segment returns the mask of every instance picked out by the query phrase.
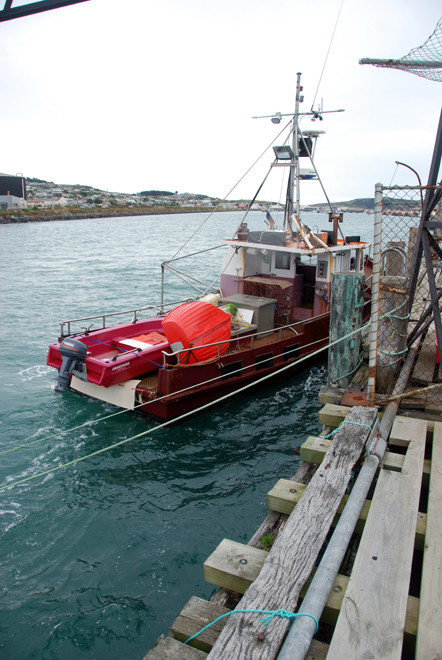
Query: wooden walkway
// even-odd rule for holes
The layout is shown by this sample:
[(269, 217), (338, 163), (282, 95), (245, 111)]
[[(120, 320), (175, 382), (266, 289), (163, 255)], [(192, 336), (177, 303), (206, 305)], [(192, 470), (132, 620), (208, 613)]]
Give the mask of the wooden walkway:
[[(389, 440), (389, 450), (361, 514), (347, 554), (329, 596), (307, 658), (336, 660), (364, 658), (442, 660), (442, 519), (440, 515), (442, 496), (442, 423), (396, 416)], [(319, 422), (325, 425), (324, 434), (344, 420), (357, 423), (343, 424), (332, 438), (308, 438), (301, 448), (302, 465), (293, 479), (280, 479), (266, 496), (270, 515), (246, 546), (224, 538), (203, 565), (205, 580), (220, 587), (210, 602), (193, 596), (171, 625), (168, 636), (161, 636), (154, 648), (146, 655), (145, 660), (225, 660), (272, 660), (277, 657), (290, 624), (287, 619), (276, 617), (266, 626), (259, 622), (263, 615), (238, 613), (223, 618), (185, 646), (183, 642), (219, 617), (235, 609), (302, 611), (302, 597), (314, 572), (318, 557), (345, 505), (352, 468), (358, 460), (369, 432), (375, 411), (328, 404), (320, 411)]]

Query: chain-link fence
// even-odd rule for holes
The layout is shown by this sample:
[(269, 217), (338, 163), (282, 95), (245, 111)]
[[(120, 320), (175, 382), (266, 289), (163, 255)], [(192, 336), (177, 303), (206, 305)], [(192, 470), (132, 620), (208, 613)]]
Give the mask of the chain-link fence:
[[(389, 187), (377, 186), (375, 209), (374, 268), (370, 362), (369, 398), (375, 394), (390, 395), (402, 388), (406, 393), (401, 402), (401, 406), (435, 412), (442, 412), (442, 384), (437, 329), (440, 319), (442, 284), (442, 203), (437, 203), (425, 211), (426, 206), (425, 199), (428, 192), (440, 199), (441, 187)], [(406, 355), (410, 369), (402, 369)], [(421, 247), (425, 239), (429, 246), (426, 252)], [(422, 238), (422, 224), (427, 237)]]

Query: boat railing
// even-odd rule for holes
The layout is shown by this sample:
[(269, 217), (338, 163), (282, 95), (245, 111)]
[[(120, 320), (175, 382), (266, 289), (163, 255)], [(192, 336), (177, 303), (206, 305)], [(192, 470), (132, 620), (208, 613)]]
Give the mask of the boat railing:
[(185, 348), (184, 347), (172, 352), (162, 351), (163, 355), (163, 367), (174, 366), (177, 364), (187, 364), (192, 353), (200, 349), (217, 346), (217, 358), (222, 357), (221, 348), (227, 344), (229, 345), (243, 343), (250, 341), (250, 349), (253, 349), (256, 341), (263, 337), (267, 337), (272, 334), (279, 335), (278, 340), (281, 341), (285, 330), (291, 330), (294, 334), (294, 338), (302, 332), (305, 326), (317, 320), (329, 316), (329, 312), (310, 319), (302, 320), (272, 329), (259, 332), (252, 331), (248, 334), (244, 334), (232, 337), (228, 340)]
[[(117, 316), (132, 315), (131, 323), (135, 323), (140, 320), (139, 313), (154, 310), (157, 312), (157, 316), (163, 316), (165, 307), (173, 307), (190, 301), (192, 299), (188, 298), (187, 299), (168, 303), (164, 303), (160, 305), (149, 305), (133, 309), (90, 316), (67, 320), (59, 323), (60, 327), (60, 334), (62, 337), (66, 337), (72, 334), (72, 324), (85, 322), (101, 320), (101, 327), (94, 328), (93, 331), (108, 328), (107, 320)], [(88, 327), (80, 327), (86, 333), (91, 332), (93, 324)]]

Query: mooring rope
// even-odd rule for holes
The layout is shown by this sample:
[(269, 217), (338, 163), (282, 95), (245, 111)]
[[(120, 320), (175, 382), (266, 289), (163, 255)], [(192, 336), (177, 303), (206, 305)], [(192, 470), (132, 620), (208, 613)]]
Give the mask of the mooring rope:
[[(177, 423), (191, 415), (195, 414), (245, 391), (296, 366), (305, 361), (318, 355), (323, 351), (336, 344), (362, 331), (369, 326), (369, 321), (359, 328), (352, 331), (345, 336), (333, 341), (292, 363), (285, 365), (276, 371), (262, 376), (259, 380), (248, 383), (238, 389), (179, 416), (179, 417), (169, 420), (145, 431), (107, 446), (89, 454), (77, 458), (49, 469), (9, 483), (0, 486), (0, 492), (7, 489), (47, 475), (111, 450), (135, 440), (139, 439), (168, 426), (173, 423)], [(127, 409), (122, 410), (94, 421), (88, 421), (81, 425), (35, 441), (12, 448), (0, 453), (0, 456), (37, 443), (46, 440), (65, 434), (78, 429), (127, 412)], [(384, 315), (387, 316), (398, 310), (394, 309)], [(192, 386), (183, 390), (192, 389)], [(317, 343), (324, 340), (317, 340)], [(171, 395), (166, 395), (164, 398)], [(140, 405), (147, 405), (144, 403)]]
[(263, 614), (268, 615), (258, 621), (266, 626), (272, 621), (275, 616), (288, 619), (292, 621), (296, 618), (302, 616), (306, 616), (312, 618), (316, 625), (316, 629), (315, 633), (318, 631), (319, 625), (318, 621), (313, 614), (301, 612), (297, 613), (293, 613), (284, 609), (274, 610), (243, 609), (235, 609), (217, 617), (215, 620), (205, 626), (198, 632), (183, 642), (187, 644), (220, 620), (228, 616), (235, 614), (249, 613), (254, 614)]

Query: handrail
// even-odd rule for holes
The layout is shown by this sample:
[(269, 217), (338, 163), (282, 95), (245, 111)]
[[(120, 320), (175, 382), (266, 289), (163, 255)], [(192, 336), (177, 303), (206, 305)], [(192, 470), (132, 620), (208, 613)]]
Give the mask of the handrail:
[[(106, 319), (110, 317), (120, 316), (128, 314), (133, 314), (132, 323), (138, 322), (138, 314), (143, 311), (150, 310), (157, 310), (159, 316), (162, 315), (164, 306), (175, 306), (190, 301), (189, 298), (183, 300), (167, 303), (163, 305), (149, 305), (135, 309), (126, 310), (118, 312), (114, 312), (67, 320), (59, 323), (61, 336), (67, 336), (71, 334), (71, 324), (89, 320), (102, 319), (102, 327), (96, 330), (106, 328)], [(64, 333), (64, 327), (67, 326), (68, 333)]]
[(181, 363), (181, 354), (185, 355), (186, 354), (190, 355), (191, 352), (200, 349), (214, 346), (218, 347), (218, 357), (220, 354), (220, 349), (221, 345), (229, 344), (243, 340), (250, 339), (253, 348), (253, 342), (262, 335), (267, 336), (271, 333), (279, 333), (280, 340), (282, 340), (282, 331), (286, 329), (292, 330), (297, 326), (307, 324), (329, 315), (328, 312), (312, 318), (299, 321), (283, 326), (279, 326), (272, 329), (259, 332), (258, 333), (253, 331), (249, 334), (233, 337), (229, 339), (202, 345), (179, 349), (172, 352), (162, 351), (163, 357), (163, 367), (168, 365), (167, 359), (173, 357), (178, 356), (178, 362)]

